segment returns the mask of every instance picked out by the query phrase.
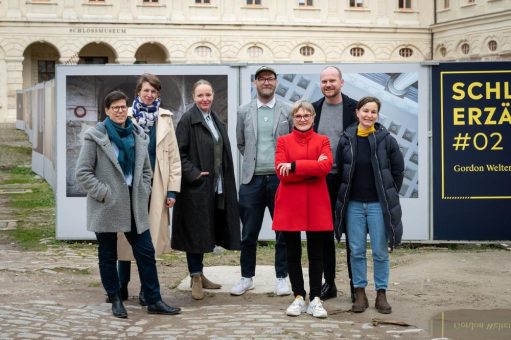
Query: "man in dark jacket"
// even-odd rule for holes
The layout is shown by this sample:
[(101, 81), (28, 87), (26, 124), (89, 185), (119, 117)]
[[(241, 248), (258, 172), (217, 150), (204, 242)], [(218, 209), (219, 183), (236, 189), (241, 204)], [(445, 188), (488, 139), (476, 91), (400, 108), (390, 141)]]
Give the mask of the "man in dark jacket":
[[(344, 83), (341, 70), (334, 66), (327, 66), (320, 72), (320, 87), (324, 97), (313, 103), (316, 114), (314, 124), (314, 130), (329, 137), (333, 155), (335, 155), (339, 139), (342, 133), (347, 127), (356, 122), (355, 112), (357, 101), (340, 92)], [(325, 281), (322, 287), (320, 300), (325, 300), (337, 296), (337, 289), (335, 283), (335, 270), (336, 264), (335, 243), (333, 231), (331, 237), (326, 238), (323, 247), (323, 259), (324, 275)], [(334, 162), (331, 172), (327, 177), (327, 182), (333, 215), (335, 210), (335, 204), (340, 183), (337, 174), (337, 166)], [(354, 291), (351, 279), (351, 268), (349, 260), (349, 247), (346, 246), (347, 252), (347, 263), (350, 280), (351, 297), (354, 302)], [(346, 245), (348, 244), (348, 235), (346, 235)], [(341, 234), (336, 236), (340, 238)], [(334, 216), (331, 217), (335, 220)]]

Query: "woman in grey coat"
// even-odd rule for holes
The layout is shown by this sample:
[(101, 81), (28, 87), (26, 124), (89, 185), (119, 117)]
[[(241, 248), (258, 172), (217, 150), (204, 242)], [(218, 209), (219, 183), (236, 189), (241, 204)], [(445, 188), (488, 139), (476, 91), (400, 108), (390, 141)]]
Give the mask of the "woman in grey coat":
[(151, 189), (151, 179), (152, 173), (147, 149), (148, 139), (141, 129), (127, 119), (127, 97), (121, 90), (108, 93), (104, 100), (104, 108), (108, 117), (96, 127), (86, 130), (76, 169), (76, 178), (87, 193), (87, 230), (95, 232), (98, 243), (98, 255), (101, 280), (112, 306), (113, 315), (120, 318), (126, 318), (127, 314), (119, 294), (119, 282), (116, 264), (117, 258), (117, 232), (123, 232), (132, 247), (139, 271), (140, 280), (148, 305), (148, 312), (152, 314), (178, 314), (180, 309), (168, 305), (162, 301), (156, 267), (154, 249), (149, 231), (148, 202)]

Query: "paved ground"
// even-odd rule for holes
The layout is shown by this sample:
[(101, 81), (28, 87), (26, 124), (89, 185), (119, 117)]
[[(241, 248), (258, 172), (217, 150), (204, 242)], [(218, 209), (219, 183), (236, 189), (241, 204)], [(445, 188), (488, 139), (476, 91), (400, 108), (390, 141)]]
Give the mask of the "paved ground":
[[(183, 307), (183, 314), (176, 316), (156, 316), (147, 314), (145, 310), (137, 304), (137, 298), (133, 295), (126, 305), (130, 317), (124, 321), (111, 316), (110, 304), (105, 303), (102, 289), (98, 284), (95, 253), (79, 254), (70, 249), (61, 249), (44, 252), (23, 252), (4, 245), (0, 257), (0, 339), (106, 339), (129, 338), (160, 339), (204, 338), (219, 339), (307, 339), (311, 338), (380, 339), (399, 337), (409, 339), (429, 339), (426, 331), (419, 328), (381, 325), (376, 327), (371, 324), (372, 317), (381, 317), (373, 309), (362, 315), (355, 315), (348, 312), (350, 305), (345, 294), (335, 300), (325, 302), (330, 315), (326, 320), (318, 320), (306, 314), (295, 318), (287, 317), (284, 312), (291, 299), (290, 297), (276, 297), (270, 292), (274, 287), (263, 289), (264, 281), (272, 282), (273, 271), (269, 268), (261, 268), (257, 271), (259, 289), (240, 297), (234, 297), (224, 292), (209, 292), (203, 301), (192, 301), (187, 290), (189, 279), (185, 278), (181, 285), (184, 290), (164, 288), (164, 297), (169, 303)], [(238, 268), (222, 266), (217, 268), (208, 268), (206, 274), (224, 284), (225, 291), (229, 289), (238, 273)], [(130, 293), (136, 293), (138, 287), (135, 281)]]
[[(182, 314), (177, 316), (151, 316), (137, 303), (138, 279), (133, 277), (130, 287), (130, 298), (126, 305), (129, 315), (125, 320), (113, 318), (100, 283), (94, 246), (85, 247), (62, 243), (50, 246), (48, 251), (24, 251), (12, 242), (4, 228), (14, 227), (6, 223), (0, 226), (0, 339), (310, 339), (499, 339), (511, 339), (511, 266), (511, 251), (484, 247), (453, 251), (443, 248), (398, 249), (391, 255), (391, 273), (388, 297), (394, 312), (389, 315), (381, 315), (372, 307), (375, 293), (369, 289), (370, 308), (363, 314), (350, 313), (351, 304), (346, 293), (348, 289), (344, 250), (338, 250), (337, 284), (340, 289), (339, 297), (325, 302), (329, 317), (321, 321), (308, 315), (293, 318), (285, 316), (285, 310), (293, 298), (273, 296), (273, 268), (258, 266), (256, 281), (257, 289), (240, 297), (229, 296), (228, 291), (237, 280), (239, 273), (239, 253), (229, 252), (213, 254), (206, 257), (206, 275), (224, 285), (224, 290), (208, 292), (204, 300), (195, 302), (190, 296), (184, 256), (181, 252), (173, 252), (157, 262), (163, 297), (169, 303), (183, 308)], [(18, 132), (0, 128), (0, 172), (10, 164), (30, 164), (29, 153), (5, 152), (5, 147), (14, 148), (27, 145), (26, 138)], [(0, 220), (15, 220), (16, 211), (8, 206), (6, 196), (0, 192)], [(48, 223), (48, 216), (34, 210), (28, 218), (36, 225)], [(272, 264), (272, 251), (260, 249), (258, 263)], [(410, 325), (400, 327), (396, 322)]]
[[(137, 297), (132, 295), (126, 305), (130, 317), (124, 321), (111, 316), (110, 305), (105, 302), (97, 271), (97, 260), (93, 248), (85, 252), (66, 247), (53, 248), (44, 252), (27, 252), (5, 243), (0, 245), (0, 339), (120, 339), (124, 338), (159, 339), (331, 339), (424, 339), (441, 338), (438, 323), (435, 331), (432, 327), (433, 318), (439, 313), (462, 308), (478, 311), (478, 315), (491, 315), (486, 312), (497, 307), (503, 310), (500, 317), (477, 323), (471, 319), (458, 322), (465, 330), (476, 327), (485, 327), (487, 336), (472, 332), (459, 338), (452, 331), (457, 325), (445, 324), (451, 331), (449, 339), (509, 339), (511, 334), (510, 318), (511, 291), (508, 280), (499, 285), (497, 279), (509, 278), (511, 252), (495, 250), (479, 252), (458, 252), (426, 251), (420, 254), (401, 254), (391, 273), (392, 286), (388, 294), (394, 309), (393, 315), (381, 315), (372, 308), (374, 292), (368, 291), (371, 306), (364, 314), (349, 313), (350, 303), (346, 294), (347, 281), (338, 277), (339, 287), (343, 290), (338, 298), (324, 302), (330, 317), (321, 321), (308, 315), (293, 318), (285, 316), (285, 309), (291, 301), (291, 297), (275, 297), (272, 293), (273, 270), (267, 267), (260, 268), (256, 276), (260, 289), (235, 298), (226, 292), (210, 291), (202, 301), (193, 301), (188, 290), (189, 280), (183, 272), (177, 274), (183, 279), (177, 287), (171, 287), (164, 282), (175, 269), (158, 262), (164, 299), (171, 304), (181, 306), (184, 312), (177, 316), (150, 316), (137, 302)], [(206, 274), (224, 285), (227, 291), (237, 278), (238, 267), (233, 266), (208, 267)], [(373, 325), (374, 319), (409, 323), (409, 327), (381, 324)], [(138, 280), (134, 279), (129, 294), (138, 293)], [(480, 274), (471, 273), (471, 268), (479, 268)], [(481, 275), (486, 275), (486, 279), (481, 281)]]

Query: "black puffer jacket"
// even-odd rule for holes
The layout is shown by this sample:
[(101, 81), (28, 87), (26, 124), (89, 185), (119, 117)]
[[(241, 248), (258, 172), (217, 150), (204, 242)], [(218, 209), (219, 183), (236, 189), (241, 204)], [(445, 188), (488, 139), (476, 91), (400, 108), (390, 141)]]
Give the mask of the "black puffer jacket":
[[(382, 208), (388, 241), (391, 248), (399, 244), (401, 240), (403, 229), (401, 220), (402, 212), (399, 200), (399, 191), (403, 182), (404, 170), (404, 159), (397, 142), (381, 124), (375, 123), (376, 132), (368, 136), (371, 150), (371, 159), (378, 196)], [(345, 130), (338, 144), (336, 160), (341, 178), (341, 183), (336, 203), (335, 216), (335, 231), (337, 239), (346, 231), (345, 216), (353, 175), (355, 170), (354, 166), (357, 155), (357, 124), (353, 124)]]

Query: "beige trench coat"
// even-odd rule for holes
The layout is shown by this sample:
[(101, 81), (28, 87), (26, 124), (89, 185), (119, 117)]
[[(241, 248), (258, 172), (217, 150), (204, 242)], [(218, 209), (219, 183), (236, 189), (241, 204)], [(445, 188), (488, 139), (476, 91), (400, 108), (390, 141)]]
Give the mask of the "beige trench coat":
[[(150, 231), (154, 247), (157, 255), (170, 251), (169, 218), (169, 210), (165, 204), (167, 195), (167, 191), (179, 192), (181, 185), (181, 162), (172, 119), (172, 113), (168, 110), (160, 108), (158, 119), (156, 126), (156, 157), (149, 212)], [(118, 233), (118, 260), (125, 261), (134, 261), (131, 247), (123, 233)], [(131, 107), (127, 115), (132, 116)]]

